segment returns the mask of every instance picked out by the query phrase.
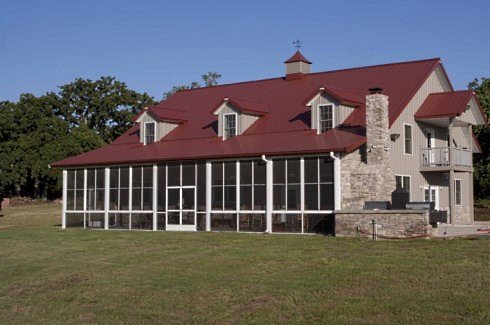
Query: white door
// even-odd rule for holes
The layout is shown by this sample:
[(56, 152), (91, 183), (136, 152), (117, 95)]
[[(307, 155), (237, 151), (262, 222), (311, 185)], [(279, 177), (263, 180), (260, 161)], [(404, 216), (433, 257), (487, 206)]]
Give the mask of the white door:
[(196, 231), (196, 207), (195, 209), (196, 195), (195, 186), (184, 186), (180, 187), (168, 187), (167, 192), (167, 216), (166, 229), (169, 230), (192, 231)]
[(439, 187), (437, 186), (425, 186), (424, 189), (424, 201), (427, 202), (434, 202), (435, 209), (438, 210), (439, 210)]
[(434, 129), (428, 128), (425, 131), (426, 138), (427, 144), (426, 142), (427, 152), (427, 156), (426, 158), (428, 163), (434, 163), (435, 159), (435, 133)]

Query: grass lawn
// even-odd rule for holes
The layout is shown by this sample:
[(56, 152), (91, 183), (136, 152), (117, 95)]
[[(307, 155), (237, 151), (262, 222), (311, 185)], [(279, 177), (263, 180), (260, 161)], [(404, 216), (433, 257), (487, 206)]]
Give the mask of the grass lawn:
[(490, 323), (490, 239), (427, 240), (378, 242), (317, 236), (243, 234), (229, 233), (194, 233), (80, 230), (76, 229), (60, 230), (60, 206), (9, 208), (4, 210), (5, 216), (0, 219), (0, 323), (151, 323), (274, 323), (281, 322), (366, 323)]

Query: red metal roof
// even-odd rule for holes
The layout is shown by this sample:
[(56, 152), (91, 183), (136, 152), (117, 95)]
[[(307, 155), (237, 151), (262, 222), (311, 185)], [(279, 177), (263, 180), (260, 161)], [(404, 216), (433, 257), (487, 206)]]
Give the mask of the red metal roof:
[(360, 94), (350, 91), (344, 89), (340, 89), (328, 86), (322, 86), (311, 95), (304, 102), (305, 105), (309, 103), (313, 99), (321, 93), (324, 93), (331, 96), (337, 101), (342, 104), (353, 106), (360, 106), (364, 104), (365, 99), (362, 98)]
[(173, 109), (158, 105), (159, 106), (152, 106), (141, 110), (137, 115), (132, 118), (133, 123), (145, 112), (150, 115), (154, 118), (160, 121), (166, 121), (176, 123), (182, 123), (188, 121), (189, 117), (189, 112), (186, 111)]
[(464, 91), (458, 91), (435, 93), (430, 94), (426, 99), (414, 116), (417, 119), (424, 119), (442, 117), (452, 117), (461, 115), (465, 110), (470, 100), (474, 95), (473, 91), (466, 90)]
[(299, 61), (311, 64), (313, 62), (311, 62), (303, 56), (301, 52), (298, 50), (293, 56), (288, 59), (289, 60), (284, 61), (284, 63), (288, 63), (301, 62)]
[[(192, 159), (217, 158), (279, 154), (293, 154), (334, 151), (339, 152), (351, 151), (365, 143), (364, 130), (358, 127), (364, 125), (365, 115), (363, 106), (356, 108), (346, 122), (349, 127), (332, 130), (318, 136), (310, 127), (310, 108), (304, 105), (304, 101), (321, 87), (346, 90), (363, 98), (369, 93), (369, 88), (376, 87), (383, 88), (390, 101), (389, 112), (391, 125), (430, 74), (440, 63), (439, 59), (416, 61), (306, 74), (302, 79), (288, 81), (283, 77), (180, 91), (155, 106), (152, 111), (156, 112), (170, 108), (176, 111), (182, 111), (189, 121), (180, 125), (158, 142), (145, 146), (139, 142), (139, 125), (134, 126), (111, 144), (99, 149), (55, 163), (53, 167), (105, 164), (119, 164), (133, 162)], [(266, 106), (269, 113), (261, 117), (241, 135), (224, 141), (217, 136), (218, 118), (210, 112), (223, 98), (246, 99), (247, 103), (258, 102)]]
[(462, 91), (453, 91), (449, 92), (433, 93), (429, 95), (414, 116), (417, 119), (429, 119), (443, 117), (454, 117), (459, 116), (466, 110), (467, 106), (472, 98), (474, 97), (484, 120), (487, 124), (487, 118), (475, 94), (472, 90), (464, 90)]

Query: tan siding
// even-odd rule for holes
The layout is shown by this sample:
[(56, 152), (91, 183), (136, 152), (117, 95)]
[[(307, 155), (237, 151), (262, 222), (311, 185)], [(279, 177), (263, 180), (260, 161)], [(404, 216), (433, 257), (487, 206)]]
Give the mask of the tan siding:
[[(156, 141), (159, 141), (178, 126), (178, 124), (165, 122), (157, 122), (156, 124), (155, 137)], [(156, 122), (152, 117), (147, 114), (146, 114), (141, 118), (140, 125), (140, 143), (144, 143), (144, 124), (147, 122)]]
[(218, 136), (223, 136), (223, 115), (229, 113), (237, 113), (237, 133), (242, 134), (260, 117), (254, 115), (246, 114), (242, 114), (239, 110), (235, 109), (232, 105), (226, 104), (218, 113)]
[(318, 123), (317, 125), (318, 115), (318, 105), (333, 104), (334, 106), (334, 116), (335, 120), (334, 125), (338, 125), (344, 122), (347, 117), (353, 112), (354, 108), (349, 106), (339, 105), (339, 103), (329, 96), (325, 94), (321, 94), (323, 95), (316, 97), (312, 103), (311, 110), (311, 128), (316, 130)]
[(476, 101), (473, 97), (469, 102), (470, 108), (470, 110), (468, 110), (462, 113), (457, 119), (458, 120), (474, 125), (480, 125), (484, 124), (484, 120), (482, 119), (480, 110)]
[(310, 73), (311, 71), (311, 65), (303, 62), (294, 62), (292, 63), (287, 63), (286, 66), (286, 74), (303, 73)]
[[(451, 90), (440, 68), (437, 68), (428, 78), (392, 126), (390, 132), (392, 134), (396, 133), (401, 135), (395, 142), (391, 141), (391, 157), (393, 170), (395, 174), (411, 176), (411, 199), (415, 201), (422, 201), (424, 198), (422, 186), (429, 184), (429, 181), (435, 183), (444, 183), (445, 178), (444, 173), (438, 173), (427, 177), (427, 180), (419, 170), (420, 156), (420, 148), (426, 147), (425, 129), (429, 125), (422, 123), (417, 123), (414, 119), (414, 115), (429, 94)], [(413, 155), (404, 155), (404, 144), (403, 127), (404, 123), (412, 124)], [(436, 145), (444, 146), (443, 133), (439, 129), (439, 135), (436, 126), (429, 126), (436, 130)], [(443, 199), (441, 194), (440, 199)]]

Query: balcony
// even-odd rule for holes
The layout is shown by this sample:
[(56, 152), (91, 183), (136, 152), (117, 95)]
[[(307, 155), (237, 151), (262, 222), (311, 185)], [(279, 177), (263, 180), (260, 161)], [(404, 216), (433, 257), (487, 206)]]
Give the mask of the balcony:
[(420, 171), (447, 171), (452, 168), (458, 171), (472, 171), (472, 154), (471, 150), (463, 148), (435, 147), (433, 148), (421, 148), (420, 161)]

